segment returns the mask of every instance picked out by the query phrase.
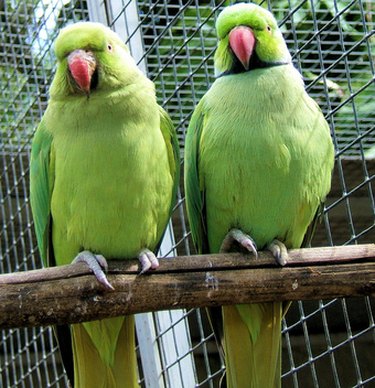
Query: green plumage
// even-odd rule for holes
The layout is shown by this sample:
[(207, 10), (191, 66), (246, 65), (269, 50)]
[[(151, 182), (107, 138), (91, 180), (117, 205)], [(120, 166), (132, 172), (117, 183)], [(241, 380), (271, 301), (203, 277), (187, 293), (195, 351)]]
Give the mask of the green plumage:
[[(171, 213), (178, 182), (178, 146), (173, 126), (167, 114), (157, 105), (154, 86), (137, 68), (126, 47), (115, 33), (97, 23), (79, 23), (63, 30), (57, 39), (55, 47), (58, 62), (56, 74), (51, 87), (49, 104), (33, 140), (31, 160), (31, 201), (38, 244), (45, 265), (61, 265), (70, 263), (81, 250), (88, 250), (108, 258), (135, 258), (144, 247), (155, 251), (159, 245)], [(76, 387), (104, 387), (137, 386), (137, 374), (134, 344), (133, 317), (120, 317), (112, 319), (72, 326)], [(91, 50), (97, 62), (89, 97), (84, 94), (75, 84), (68, 69), (67, 55), (76, 49)]]
[[(215, 62), (218, 78), (197, 106), (190, 122), (185, 145), (185, 180), (186, 202), (193, 238), (200, 252), (218, 252), (225, 236), (233, 228), (238, 228), (252, 237), (259, 249), (265, 249), (275, 238), (281, 241), (289, 248), (300, 247), (308, 227), (329, 190), (333, 163), (333, 147), (328, 126), (317, 104), (306, 94), (301, 77), (290, 62), (290, 57), (273, 17), (265, 10), (253, 4), (238, 4), (224, 10), (216, 22), (220, 40), (215, 58)], [(283, 312), (281, 303), (268, 303), (256, 305), (227, 306), (223, 308), (224, 334), (228, 387), (280, 387), (281, 320)], [(227, 34), (239, 24), (251, 27), (256, 39), (255, 51), (248, 70), (242, 69), (229, 46)], [(274, 30), (268, 31), (269, 25)]]

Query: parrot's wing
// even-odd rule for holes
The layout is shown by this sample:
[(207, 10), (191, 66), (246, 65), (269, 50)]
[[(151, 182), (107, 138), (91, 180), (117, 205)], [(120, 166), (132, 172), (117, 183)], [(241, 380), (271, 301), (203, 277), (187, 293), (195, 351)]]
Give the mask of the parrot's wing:
[(170, 168), (170, 172), (173, 178), (174, 183), (172, 197), (172, 201), (171, 205), (170, 214), (171, 214), (176, 202), (177, 198), (177, 190), (179, 185), (180, 171), (180, 161), (179, 146), (176, 132), (173, 124), (170, 118), (163, 108), (159, 106), (160, 116), (160, 128), (167, 148), (169, 164)]
[[(201, 103), (199, 103), (196, 108), (190, 121), (185, 141), (185, 198), (192, 237), (198, 253), (209, 253), (206, 219), (205, 196), (205, 192), (203, 180), (199, 173), (199, 160), (201, 137), (204, 126), (204, 115), (201, 108)], [(223, 323), (221, 307), (211, 307), (206, 309), (208, 319), (214, 334), (222, 360), (225, 360), (223, 344)]]
[[(169, 214), (171, 216), (174, 207), (177, 201), (177, 192), (179, 184), (180, 174), (180, 161), (179, 146), (176, 132), (173, 124), (169, 116), (163, 108), (159, 106), (160, 120), (160, 129), (162, 133), (166, 146), (167, 150), (169, 163), (170, 173), (173, 179), (173, 184), (172, 199)], [(154, 252), (157, 253), (161, 245), (163, 239), (164, 233), (162, 237), (156, 246)]]
[(52, 153), (52, 134), (46, 130), (43, 119), (37, 130), (33, 140), (31, 152), (30, 177), (30, 200), (32, 209), (36, 235), (39, 249), (43, 263), (46, 266), (55, 264), (50, 262), (49, 253), (50, 237), (50, 204), (51, 194), (54, 182), (54, 172), (53, 163), (54, 159)]
[(189, 217), (190, 227), (193, 240), (199, 253), (208, 253), (208, 243), (206, 223), (205, 198), (205, 193), (201, 178), (199, 175), (199, 159), (201, 136), (204, 124), (204, 115), (201, 109), (201, 104), (198, 104), (192, 116), (187, 133), (185, 144), (185, 153), (187, 153), (185, 160), (185, 190), (186, 206)]
[[(40, 255), (45, 266), (55, 265), (51, 239), (51, 219), (50, 210), (51, 195), (54, 183), (54, 161), (52, 141), (53, 139), (51, 133), (47, 131), (43, 119), (34, 136), (31, 152), (30, 175), (30, 201), (33, 212), (34, 224)], [(69, 325), (56, 325), (54, 329), (59, 345), (65, 369), (72, 384), (74, 383), (73, 362), (73, 357)]]

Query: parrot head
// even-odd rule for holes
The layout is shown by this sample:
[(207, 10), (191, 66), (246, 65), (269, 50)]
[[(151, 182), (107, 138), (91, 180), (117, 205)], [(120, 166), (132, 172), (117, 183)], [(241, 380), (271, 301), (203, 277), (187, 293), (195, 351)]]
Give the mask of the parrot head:
[(219, 15), (216, 22), (216, 29), (219, 41), (214, 60), (216, 75), (239, 73), (249, 71), (253, 69), (291, 63), (291, 57), (283, 37), (275, 19), (271, 13), (265, 9), (255, 4), (247, 3), (239, 3), (234, 5), (226, 7)]
[(95, 92), (113, 91), (130, 83), (132, 79), (139, 71), (127, 47), (116, 33), (99, 23), (87, 22), (79, 22), (61, 30), (55, 42), (55, 52), (57, 60), (57, 67), (55, 76), (51, 86), (50, 93), (53, 97), (72, 95), (80, 96), (84, 95), (88, 96)]

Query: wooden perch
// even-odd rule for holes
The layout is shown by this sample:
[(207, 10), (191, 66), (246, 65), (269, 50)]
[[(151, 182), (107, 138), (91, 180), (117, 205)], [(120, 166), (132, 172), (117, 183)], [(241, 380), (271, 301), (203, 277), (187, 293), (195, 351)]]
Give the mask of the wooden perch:
[(0, 280), (0, 328), (7, 328), (80, 322), (142, 312), (169, 309), (200, 307), (238, 303), (316, 299), (351, 296), (375, 295), (375, 244), (336, 247), (289, 250), (290, 260), (285, 267), (277, 267), (269, 252), (260, 252), (257, 261), (252, 255), (228, 254), (182, 256), (171, 259), (161, 259), (159, 269), (140, 276), (138, 261), (133, 260), (119, 261), (110, 261), (109, 266), (108, 277), (116, 291), (107, 291), (96, 280), (85, 265), (81, 263), (58, 267), (1, 275)]

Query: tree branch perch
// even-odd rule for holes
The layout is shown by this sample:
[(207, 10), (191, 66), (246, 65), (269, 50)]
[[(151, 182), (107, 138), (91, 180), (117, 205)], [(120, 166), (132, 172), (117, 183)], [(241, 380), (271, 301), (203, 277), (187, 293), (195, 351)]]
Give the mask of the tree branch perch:
[(0, 275), (0, 329), (54, 324), (73, 323), (156, 310), (200, 307), (240, 303), (318, 299), (349, 296), (375, 295), (375, 244), (351, 246), (299, 249), (289, 251), (290, 260), (285, 267), (277, 267), (269, 252), (260, 252), (257, 261), (253, 256), (234, 253), (228, 254), (181, 256), (172, 259), (160, 259), (160, 268), (149, 273), (139, 276), (138, 260), (109, 261), (108, 277), (116, 291), (107, 291), (99, 284), (86, 266), (81, 263), (58, 267)]

